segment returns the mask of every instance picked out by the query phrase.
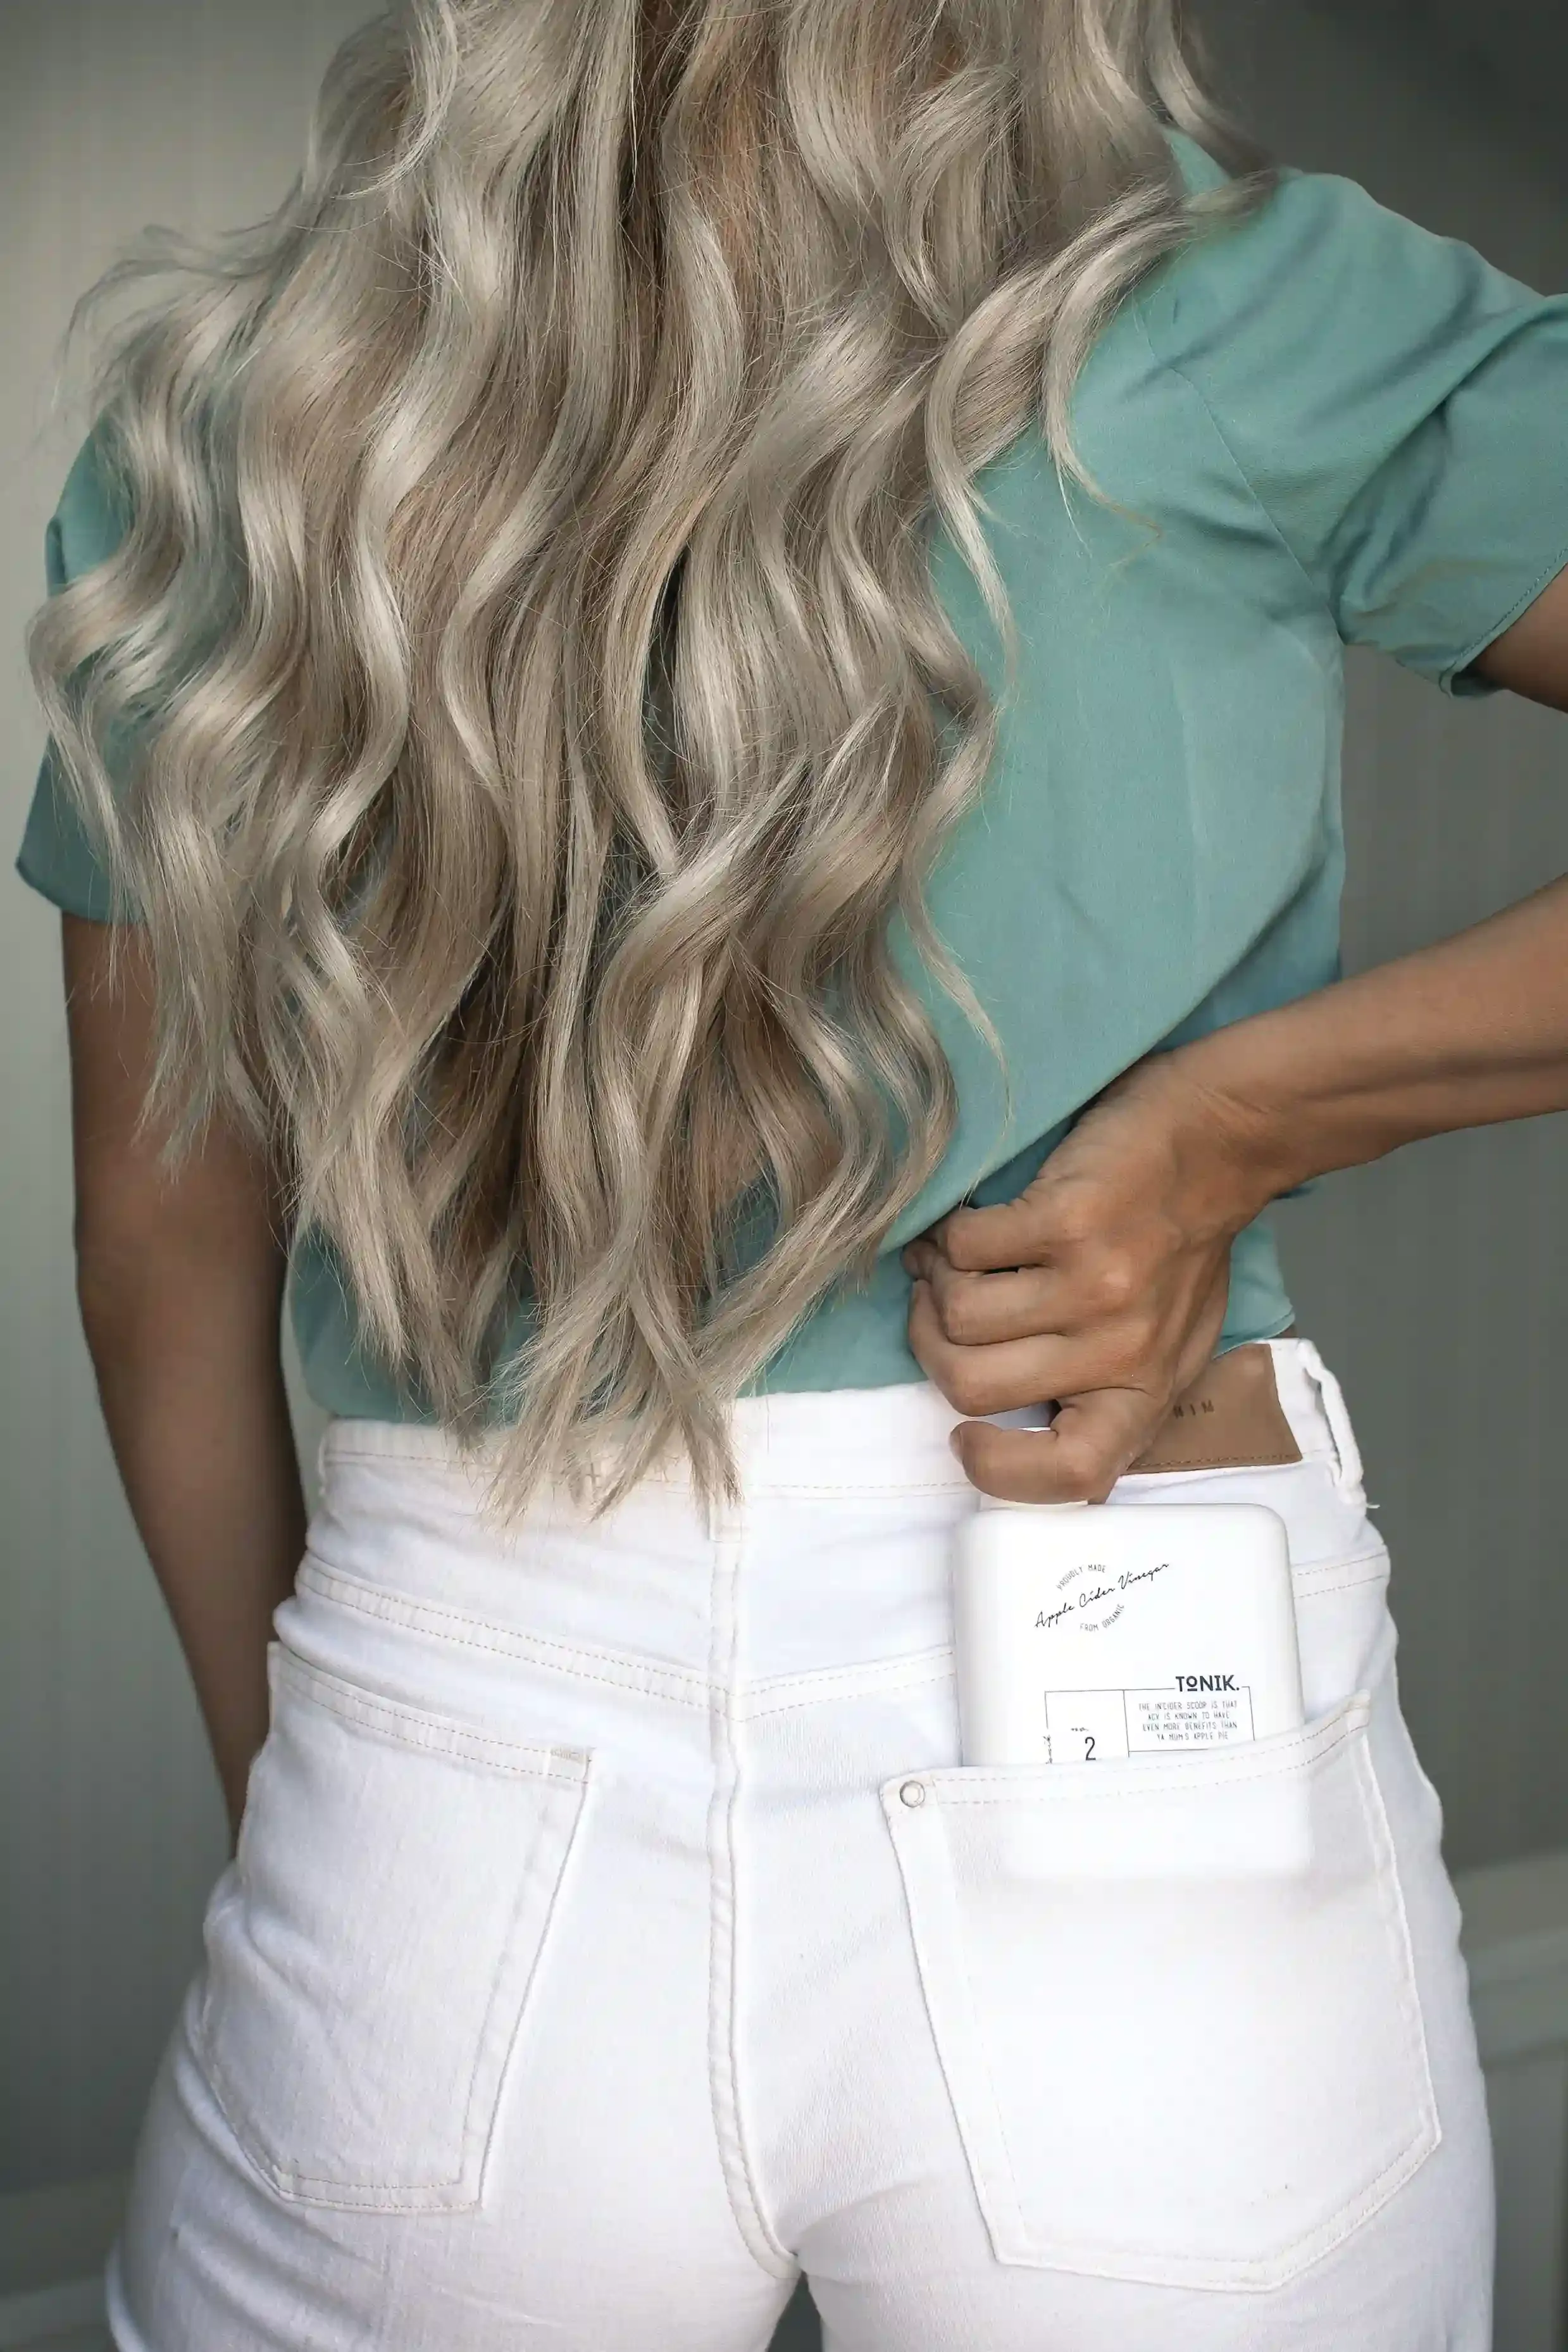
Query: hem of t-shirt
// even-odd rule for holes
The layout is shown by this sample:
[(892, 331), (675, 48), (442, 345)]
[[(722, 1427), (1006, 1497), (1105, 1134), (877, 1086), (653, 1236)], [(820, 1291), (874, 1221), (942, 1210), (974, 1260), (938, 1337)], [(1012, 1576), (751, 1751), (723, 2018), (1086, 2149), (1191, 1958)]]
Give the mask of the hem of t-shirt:
[(1568, 566), (1568, 540), (1561, 543), (1551, 562), (1538, 573), (1507, 610), (1437, 673), (1437, 684), (1448, 696), (1463, 698), (1501, 691), (1500, 682), (1479, 677), (1460, 687), (1457, 682), (1462, 673), (1525, 613), (1552, 582)]
[[(311, 1400), (330, 1422), (351, 1423), (361, 1428), (437, 1430), (444, 1426), (439, 1418), (423, 1408), (394, 1409), (389, 1401), (370, 1398), (350, 1400), (340, 1395), (333, 1401), (307, 1385)], [(917, 1366), (907, 1373), (867, 1382), (841, 1381), (833, 1389), (745, 1389), (743, 1395), (862, 1393), (926, 1382), (928, 1376)], [(1296, 1325), (1296, 1308), (1288, 1305), (1283, 1313), (1260, 1328), (1248, 1328), (1222, 1336), (1214, 1349), (1217, 1358), (1246, 1346), (1259, 1344), (1282, 1336)], [(499, 1430), (516, 1425), (510, 1423), (496, 1423), (491, 1427)]]
[(106, 923), (120, 921), (140, 922), (141, 919), (133, 910), (117, 916), (107, 891), (81, 891), (59, 881), (48, 869), (36, 864), (26, 847), (13, 859), (13, 868), (25, 884), (58, 909), (82, 919)]

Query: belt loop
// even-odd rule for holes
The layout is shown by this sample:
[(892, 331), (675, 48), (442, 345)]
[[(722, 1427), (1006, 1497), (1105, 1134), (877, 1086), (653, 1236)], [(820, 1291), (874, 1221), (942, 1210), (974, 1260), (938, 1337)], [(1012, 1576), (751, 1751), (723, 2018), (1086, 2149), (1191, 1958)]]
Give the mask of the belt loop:
[(1339, 1465), (1337, 1482), (1343, 1491), (1359, 1495), (1364, 1489), (1364, 1464), (1341, 1384), (1324, 1362), (1314, 1342), (1300, 1338), (1293, 1341), (1308, 1376), (1319, 1391)]

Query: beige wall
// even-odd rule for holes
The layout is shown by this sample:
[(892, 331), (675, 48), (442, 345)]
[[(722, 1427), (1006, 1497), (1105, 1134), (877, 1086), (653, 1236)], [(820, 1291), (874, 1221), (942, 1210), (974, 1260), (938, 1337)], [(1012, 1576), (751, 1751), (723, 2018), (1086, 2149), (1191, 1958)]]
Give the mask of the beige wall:
[[(224, 1856), (221, 1811), (189, 1685), (113, 1470), (76, 1319), (70, 1260), (68, 1131), (57, 916), (9, 872), (42, 742), (18, 645), (25, 616), (42, 591), (42, 532), (84, 419), (47, 411), (57, 344), (73, 298), (142, 221), (216, 227), (256, 216), (277, 202), (296, 167), (308, 102), (335, 41), (369, 10), (347, 0), (4, 0), (0, 22), (0, 315), (7, 321), (0, 383), (0, 683), (7, 754), (0, 778), (6, 866), (0, 868), (0, 1097), (7, 1106), (0, 1259), (0, 2194), (110, 2169), (123, 2162), (174, 2000), (192, 1963), (204, 1893)], [(299, 1424), (308, 1454), (316, 1417), (306, 1408)]]
[[(203, 1898), (222, 1855), (219, 1808), (179, 1658), (115, 1481), (72, 1303), (65, 1068), (54, 914), (1, 871), (0, 1083), (8, 1113), (0, 1240), (0, 2190), (28, 2191), (122, 2164), (155, 2055), (193, 1956)], [(1559, 1347), (1568, 1286), (1556, 1234), (1568, 1189), (1568, 1133), (1554, 1120), (1429, 1147), (1333, 1184), (1282, 1221), (1303, 1318), (1346, 1377), (1395, 1551), (1406, 1710), (1448, 1806), (1454, 1866), (1568, 1842), (1568, 1785), (1556, 1684), (1568, 1644), (1567, 1449), (1556, 1440), (1568, 1393)], [(23, 619), (41, 589), (41, 531), (83, 420), (47, 417), (44, 393), (70, 299), (143, 219), (215, 226), (260, 213), (291, 176), (308, 96), (335, 38), (361, 11), (332, 0), (5, 0), (0, 10), (0, 289), (8, 339), (0, 369), (1, 684), (9, 751), (0, 776), (0, 831), (14, 849), (41, 742), (17, 648)], [(1568, 738), (1558, 719), (1506, 700), (1462, 710), (1388, 667), (1355, 662), (1351, 689), (1349, 958), (1366, 962), (1466, 921), (1558, 870)], [(1329, 19), (1283, 0), (1210, 0), (1207, 8), (1286, 160), (1353, 173), (1381, 195), (1541, 284), (1568, 284), (1568, 227), (1562, 193), (1521, 170), (1511, 141), (1463, 94), (1395, 74)]]

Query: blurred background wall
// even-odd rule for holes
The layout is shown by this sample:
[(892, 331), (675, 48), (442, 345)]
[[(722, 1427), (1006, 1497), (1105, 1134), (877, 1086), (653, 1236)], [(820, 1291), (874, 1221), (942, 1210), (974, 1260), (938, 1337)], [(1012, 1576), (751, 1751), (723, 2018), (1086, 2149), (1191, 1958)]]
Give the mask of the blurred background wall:
[[(56, 915), (8, 873), (42, 741), (19, 651), (22, 623), (42, 590), (42, 531), (86, 417), (47, 406), (55, 351), (71, 300), (143, 220), (218, 227), (270, 209), (296, 168), (308, 102), (334, 43), (367, 10), (346, 0), (5, 0), (0, 8), (0, 279), (8, 336), (0, 372), (0, 669), (6, 751), (0, 782), (0, 1097), (6, 1108), (0, 1239), (0, 2297), (68, 2277), (109, 2221), (153, 2063), (195, 1952), (202, 1905), (224, 1854), (220, 1807), (179, 1655), (118, 1487), (78, 1329), (72, 1286), (66, 1066)], [(1560, 1236), (1568, 1189), (1568, 1121), (1553, 1119), (1428, 1144), (1333, 1181), (1280, 1216), (1301, 1320), (1344, 1378), (1393, 1551), (1405, 1708), (1443, 1801), (1456, 1872), (1568, 1847), (1568, 1759), (1560, 1688), (1568, 1645), (1568, 1367), (1563, 1352), (1568, 1278)], [(1555, 0), (1508, 0), (1480, 21), (1461, 0), (1206, 0), (1197, 9), (1226, 87), (1282, 161), (1351, 174), (1385, 201), (1542, 289), (1568, 287), (1568, 152), (1543, 89), (1561, 96), (1563, 37)], [(1388, 664), (1353, 656), (1347, 749), (1347, 964), (1374, 962), (1480, 918), (1568, 865), (1568, 731), (1558, 718), (1508, 698), (1459, 707)], [(297, 1426), (308, 1467), (319, 1422), (302, 1400)], [(0, 2303), (0, 2344), (44, 2341), (5, 2323)]]

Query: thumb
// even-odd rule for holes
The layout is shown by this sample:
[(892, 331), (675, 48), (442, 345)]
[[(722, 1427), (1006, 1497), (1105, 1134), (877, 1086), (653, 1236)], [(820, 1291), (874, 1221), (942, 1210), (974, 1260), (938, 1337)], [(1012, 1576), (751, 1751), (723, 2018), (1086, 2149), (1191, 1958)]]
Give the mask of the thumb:
[(1159, 1422), (1159, 1407), (1146, 1392), (1129, 1389), (1103, 1389), (1061, 1401), (1049, 1429), (1015, 1429), (980, 1419), (961, 1423), (954, 1431), (954, 1446), (972, 1484), (999, 1500), (1035, 1503), (1104, 1500), (1123, 1471), (1144, 1451)]
[(1051, 1430), (1056, 1441), (1055, 1475), (1072, 1480), (1076, 1495), (1090, 1501), (1103, 1501), (1125, 1469), (1147, 1448), (1163, 1416), (1156, 1399), (1138, 1389), (1102, 1389), (1061, 1400)]

